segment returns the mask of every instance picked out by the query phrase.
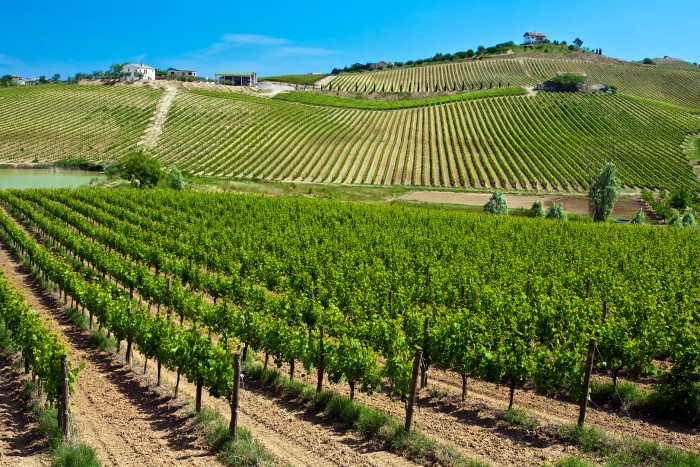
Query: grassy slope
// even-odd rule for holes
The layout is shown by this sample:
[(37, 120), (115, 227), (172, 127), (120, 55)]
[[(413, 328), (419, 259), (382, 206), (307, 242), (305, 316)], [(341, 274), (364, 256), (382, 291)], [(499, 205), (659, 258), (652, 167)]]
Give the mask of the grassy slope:
[(258, 82), (259, 81), (266, 82), (281, 82), (286, 83), (307, 85), (311, 85), (317, 81), (328, 75), (324, 74), (302, 74), (300, 75), (284, 75), (268, 77), (259, 78)]
[(439, 95), (423, 99), (403, 98), (392, 100), (374, 100), (368, 99), (361, 95), (353, 98), (335, 96), (331, 94), (324, 94), (313, 92), (295, 92), (278, 94), (275, 99), (314, 105), (335, 107), (380, 110), (399, 109), (419, 107), (430, 105), (491, 97), (499, 97), (513, 95), (525, 95), (525, 90), (520, 87), (511, 87), (507, 88), (501, 88), (448, 95)]

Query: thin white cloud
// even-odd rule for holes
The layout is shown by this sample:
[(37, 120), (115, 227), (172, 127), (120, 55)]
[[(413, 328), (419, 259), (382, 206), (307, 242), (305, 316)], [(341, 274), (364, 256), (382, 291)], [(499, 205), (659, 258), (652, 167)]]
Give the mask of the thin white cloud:
[(221, 42), (236, 45), (283, 45), (293, 43), (290, 40), (271, 36), (252, 34), (225, 34)]
[(328, 49), (321, 48), (305, 47), (281, 47), (274, 52), (279, 55), (290, 56), (304, 56), (308, 57), (321, 56), (331, 55), (337, 53), (337, 51)]
[(24, 62), (21, 60), (2, 53), (0, 53), (0, 66), (11, 67), (15, 67), (24, 66)]

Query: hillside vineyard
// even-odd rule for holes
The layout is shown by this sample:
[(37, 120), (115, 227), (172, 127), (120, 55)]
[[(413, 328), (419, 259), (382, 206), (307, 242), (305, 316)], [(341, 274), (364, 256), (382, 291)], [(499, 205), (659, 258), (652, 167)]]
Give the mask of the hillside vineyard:
[[(611, 156), (620, 162), (621, 181), (629, 187), (667, 188), (680, 185), (697, 186), (697, 180), (681, 147), (686, 135), (700, 132), (700, 118), (686, 108), (626, 95), (590, 95), (540, 92), (535, 96), (501, 96), (397, 110), (367, 110), (310, 105), (238, 94), (177, 90), (153, 147), (147, 148), (166, 166), (174, 165), (193, 173), (253, 179), (353, 184), (410, 185), (463, 188), (507, 189), (584, 190), (588, 182), (588, 165), (596, 166)], [(138, 147), (153, 121), (164, 91), (145, 87), (55, 85), (0, 91), (0, 152), (3, 162), (47, 162), (79, 156), (94, 161), (112, 161)], [(670, 72), (695, 73), (684, 69)]]
[[(34, 191), (0, 191), (0, 198), (11, 216), (0, 213), (0, 231), (30, 257), (57, 286), (65, 290), (120, 339), (132, 340), (145, 354), (220, 396), (230, 384), (233, 347), (249, 349), (278, 362), (298, 362), (311, 370), (319, 360), (320, 327), (324, 327), (325, 370), (331, 381), (346, 379), (352, 391), (375, 392), (383, 379), (396, 395), (406, 394), (414, 346), (426, 348), (426, 363), (490, 381), (532, 386), (545, 391), (567, 389), (575, 394), (581, 384), (582, 360), (589, 337), (597, 337), (599, 351), (614, 372), (624, 366), (631, 375), (649, 372), (659, 354), (665, 354), (680, 369), (677, 378), (697, 370), (698, 340), (690, 330), (698, 318), (699, 283), (689, 271), (698, 270), (695, 230), (560, 222), (525, 218), (513, 219), (425, 209), (239, 195), (120, 190)], [(41, 246), (18, 227), (15, 220), (24, 219), (44, 239)], [(126, 298), (136, 292), (149, 306)], [(115, 296), (114, 283), (130, 294)]]
[(406, 67), (359, 73), (343, 73), (330, 81), (331, 88), (336, 90), (368, 92), (433, 92), (437, 90), (464, 90), (513, 85), (533, 85), (553, 77), (562, 72), (585, 73), (591, 83), (598, 83), (615, 86), (622, 92), (660, 101), (664, 101), (700, 111), (700, 70), (657, 67), (630, 63), (606, 63), (576, 60), (520, 58), (516, 59), (497, 59), (461, 62), (413, 67)]

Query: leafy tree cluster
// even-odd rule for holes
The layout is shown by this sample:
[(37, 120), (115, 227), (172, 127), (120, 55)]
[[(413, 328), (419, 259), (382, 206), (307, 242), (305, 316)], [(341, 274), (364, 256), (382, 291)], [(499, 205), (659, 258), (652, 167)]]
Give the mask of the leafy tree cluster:
[(118, 161), (117, 166), (123, 179), (130, 181), (134, 185), (143, 188), (157, 185), (162, 177), (162, 170), (158, 161), (154, 158), (149, 156), (143, 152), (137, 151), (128, 154)]
[(697, 202), (699, 196), (691, 191), (688, 187), (682, 186), (673, 189), (670, 193), (662, 192), (659, 196), (660, 200), (657, 200), (651, 191), (642, 191), (642, 199), (648, 203), (657, 215), (664, 219), (669, 226), (680, 227), (686, 227), (697, 228), (697, 223), (694, 212), (699, 208)]
[(0, 78), (0, 87), (11, 87), (16, 85), (16, 83), (11, 75), (5, 75), (1, 77)]
[(107, 71), (100, 70), (96, 70), (90, 73), (83, 73), (81, 72), (77, 73), (73, 76), (70, 76), (65, 80), (70, 83), (76, 83), (82, 80), (90, 80), (113, 79), (119, 79), (123, 70), (123, 66), (127, 63), (118, 63), (111, 65)]
[(552, 86), (554, 91), (559, 92), (577, 92), (580, 86), (584, 84), (586, 80), (584, 76), (568, 73), (557, 76), (551, 80)]
[[(432, 57), (414, 60), (409, 60), (405, 62), (394, 62), (388, 68), (416, 65), (420, 65), (428, 63), (447, 62), (457, 60), (462, 60), (482, 55), (488, 55), (501, 54), (505, 53), (512, 48), (518, 45), (512, 41), (508, 41), (494, 46), (486, 47), (482, 45), (478, 46), (476, 51), (469, 49), (465, 51), (460, 51), (453, 53), (437, 53)], [(344, 72), (355, 72), (371, 70), (372, 63), (361, 64), (357, 63), (341, 68), (334, 68), (330, 73), (334, 75)], [(548, 39), (546, 42), (549, 43)]]

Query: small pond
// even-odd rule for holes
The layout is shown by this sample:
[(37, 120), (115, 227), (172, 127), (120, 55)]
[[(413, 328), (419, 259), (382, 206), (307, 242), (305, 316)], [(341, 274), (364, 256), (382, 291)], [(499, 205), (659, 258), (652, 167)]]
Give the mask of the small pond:
[(93, 171), (67, 170), (37, 169), (8, 169), (0, 168), (0, 189), (19, 188), (17, 189), (36, 188), (74, 188), (88, 185), (95, 178), (103, 178), (105, 176)]

